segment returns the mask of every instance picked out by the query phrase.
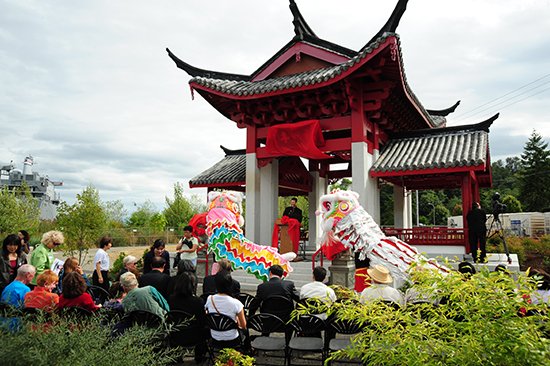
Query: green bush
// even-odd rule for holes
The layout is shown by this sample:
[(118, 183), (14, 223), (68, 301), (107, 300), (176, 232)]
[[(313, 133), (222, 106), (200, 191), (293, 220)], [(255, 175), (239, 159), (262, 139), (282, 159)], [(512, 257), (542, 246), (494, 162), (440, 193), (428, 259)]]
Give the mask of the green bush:
[[(294, 313), (294, 317), (305, 313), (326, 312), (329, 316), (333, 314), (345, 320), (365, 325), (365, 330), (352, 338), (351, 347), (332, 354), (330, 359), (360, 359), (363, 364), (386, 365), (550, 365), (550, 349), (547, 305), (534, 305), (526, 300), (535, 290), (535, 283), (524, 274), (520, 274), (515, 278), (506, 274), (484, 270), (467, 280), (458, 271), (445, 275), (428, 271), (413, 271), (412, 276), (415, 288), (422, 294), (435, 294), (446, 302), (436, 306), (430, 304), (410, 305), (397, 310), (380, 302), (361, 304), (353, 300), (345, 300), (330, 306), (319, 304), (298, 308)], [(529, 311), (539, 314), (534, 316), (522, 316)]]
[(4, 340), (2, 350), (10, 365), (17, 366), (65, 365), (76, 366), (82, 365), (111, 366), (165, 365), (175, 362), (175, 356), (182, 351), (176, 348), (170, 349), (163, 346), (162, 341), (162, 334), (157, 330), (140, 327), (133, 327), (117, 338), (111, 338), (111, 329), (112, 323), (107, 323), (100, 317), (93, 317), (87, 321), (72, 319), (67, 319), (55, 317), (47, 321), (22, 318), (23, 327), (19, 332), (9, 333), (4, 330), (0, 332)]

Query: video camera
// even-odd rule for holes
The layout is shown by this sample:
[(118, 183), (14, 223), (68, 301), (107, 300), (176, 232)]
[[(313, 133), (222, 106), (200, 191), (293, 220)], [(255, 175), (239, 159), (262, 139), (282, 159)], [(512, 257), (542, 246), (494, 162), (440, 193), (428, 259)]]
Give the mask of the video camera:
[(497, 219), (499, 214), (504, 212), (507, 208), (506, 204), (503, 204), (500, 200), (500, 194), (497, 192), (495, 192), (492, 197), (492, 204), (493, 214)]

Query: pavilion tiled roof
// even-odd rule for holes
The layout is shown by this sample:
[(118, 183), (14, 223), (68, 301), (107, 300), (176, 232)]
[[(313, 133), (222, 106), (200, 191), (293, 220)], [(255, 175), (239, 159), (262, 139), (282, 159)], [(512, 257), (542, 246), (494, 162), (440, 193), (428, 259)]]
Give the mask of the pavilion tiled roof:
[(374, 42), (370, 44), (359, 52), (356, 56), (343, 63), (325, 68), (312, 70), (296, 74), (261, 80), (257, 81), (235, 80), (220, 78), (215, 78), (198, 76), (191, 79), (189, 83), (200, 85), (213, 90), (221, 92), (225, 94), (240, 96), (249, 96), (296, 88), (304, 86), (313, 85), (333, 79), (358, 63), (368, 55), (381, 46), (388, 38), (393, 36), (398, 38), (398, 35), (394, 33), (385, 33)]
[(417, 131), (409, 136), (403, 136), (391, 140), (385, 148), (371, 169), (374, 173), (399, 172), (432, 169), (483, 166), (488, 163), (488, 138), (489, 126), (498, 117), (498, 113), (490, 119), (479, 124)]
[(246, 155), (244, 154), (231, 155), (227, 155), (221, 160), (206, 170), (191, 179), (189, 183), (192, 186), (196, 186), (214, 184), (224, 184), (239, 183), (241, 184), (246, 181)]

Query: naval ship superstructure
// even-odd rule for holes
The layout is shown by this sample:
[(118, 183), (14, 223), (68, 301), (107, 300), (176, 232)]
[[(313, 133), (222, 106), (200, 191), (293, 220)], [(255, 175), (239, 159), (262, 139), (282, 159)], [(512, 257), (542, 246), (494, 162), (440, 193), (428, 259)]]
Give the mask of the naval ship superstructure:
[(48, 176), (41, 175), (37, 172), (33, 172), (34, 158), (30, 155), (25, 158), (23, 165), (23, 171), (16, 169), (12, 161), (10, 164), (0, 167), (0, 187), (8, 187), (9, 189), (18, 188), (24, 183), (28, 186), (33, 197), (38, 200), (40, 209), (40, 219), (45, 220), (54, 220), (57, 214), (57, 208), (60, 202), (60, 195), (55, 190), (55, 186), (60, 186), (64, 183), (50, 180)]

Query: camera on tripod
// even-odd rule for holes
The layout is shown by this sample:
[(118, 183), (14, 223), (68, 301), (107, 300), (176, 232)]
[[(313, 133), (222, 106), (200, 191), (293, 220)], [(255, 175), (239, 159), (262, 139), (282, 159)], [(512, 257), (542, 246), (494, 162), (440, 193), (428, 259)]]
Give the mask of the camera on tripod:
[(499, 214), (504, 212), (507, 208), (506, 204), (503, 204), (500, 200), (500, 194), (497, 192), (495, 192), (492, 197), (492, 204), (493, 214), (497, 219)]

